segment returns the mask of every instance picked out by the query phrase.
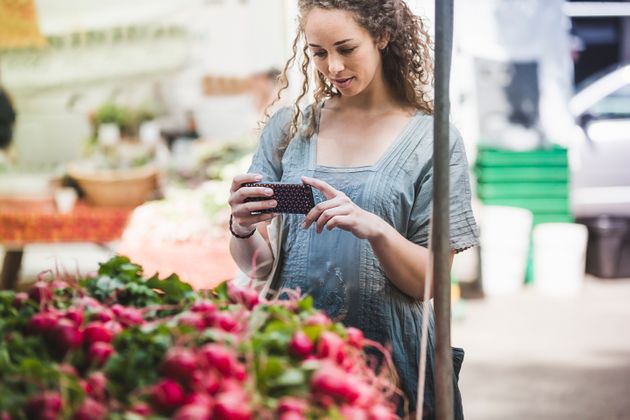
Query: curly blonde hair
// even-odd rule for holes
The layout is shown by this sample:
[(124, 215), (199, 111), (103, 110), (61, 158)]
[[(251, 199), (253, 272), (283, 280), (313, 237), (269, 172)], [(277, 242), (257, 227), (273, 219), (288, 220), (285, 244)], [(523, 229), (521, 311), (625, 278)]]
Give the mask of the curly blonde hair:
[[(280, 78), (281, 86), (272, 105), (279, 101), (283, 92), (289, 85), (287, 73), (296, 62), (300, 40), (306, 41), (304, 29), (306, 17), (313, 8), (345, 10), (352, 13), (359, 25), (366, 29), (374, 40), (389, 37), (388, 45), (381, 52), (383, 69), (386, 82), (398, 100), (403, 104), (429, 114), (433, 114), (433, 103), (427, 92), (433, 83), (432, 42), (425, 24), (421, 18), (413, 14), (404, 0), (298, 0), (299, 16), (297, 33), (292, 44), (291, 55), (285, 65)], [(281, 155), (291, 140), (295, 136), (304, 113), (299, 104), (309, 91), (310, 86), (308, 72), (311, 62), (308, 52), (308, 44), (304, 42), (300, 67), (301, 72), (304, 77), (300, 94), (293, 104), (293, 115), (291, 124), (278, 148)], [(321, 72), (315, 69), (315, 79), (314, 102), (310, 105), (309, 122), (302, 134), (309, 139), (317, 129), (316, 107), (326, 99), (341, 95), (340, 93)]]

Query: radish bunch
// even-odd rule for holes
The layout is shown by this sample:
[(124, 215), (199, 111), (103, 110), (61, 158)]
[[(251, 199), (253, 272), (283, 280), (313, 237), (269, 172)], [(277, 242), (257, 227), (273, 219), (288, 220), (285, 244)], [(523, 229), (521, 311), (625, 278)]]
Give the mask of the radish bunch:
[[(332, 322), (326, 315), (314, 309), (312, 299), (286, 290), (280, 299), (262, 300), (253, 289), (226, 283), (211, 291), (194, 291), (174, 275), (164, 280), (142, 277), (142, 269), (123, 257), (116, 257), (101, 265), (99, 272), (85, 279), (57, 275), (52, 279), (40, 279), (28, 293), (0, 292), (0, 354), (10, 355), (0, 359), (0, 419), (103, 419), (112, 415), (180, 419), (294, 419), (339, 418), (375, 420), (394, 419), (400, 392), (393, 384), (391, 362), (388, 352), (364, 337), (361, 331)], [(365, 352), (367, 346), (382, 352), (382, 363), (375, 363)], [(369, 367), (382, 366), (378, 372)]]

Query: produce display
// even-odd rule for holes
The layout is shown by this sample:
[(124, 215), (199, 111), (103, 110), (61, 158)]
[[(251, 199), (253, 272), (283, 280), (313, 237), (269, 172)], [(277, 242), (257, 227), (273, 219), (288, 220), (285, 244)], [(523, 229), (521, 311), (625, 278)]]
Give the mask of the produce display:
[(265, 300), (253, 289), (225, 282), (213, 290), (197, 291), (174, 275), (164, 279), (143, 277), (142, 268), (125, 257), (118, 256), (100, 265), (98, 272), (85, 278), (59, 274), (42, 275), (29, 292), (0, 291), (0, 419), (137, 419), (141, 418), (210, 419), (394, 419), (400, 392), (393, 384), (393, 370), (389, 353), (377, 344), (364, 338), (361, 331), (334, 322), (313, 307), (312, 299), (293, 291), (284, 291), (282, 299)]

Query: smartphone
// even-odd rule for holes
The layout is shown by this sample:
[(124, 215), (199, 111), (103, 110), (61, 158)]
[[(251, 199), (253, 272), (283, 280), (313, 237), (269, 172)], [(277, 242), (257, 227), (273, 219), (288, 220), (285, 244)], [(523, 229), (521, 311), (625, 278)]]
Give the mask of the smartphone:
[(263, 187), (272, 189), (275, 193), (270, 197), (254, 197), (246, 199), (245, 202), (256, 201), (261, 201), (273, 199), (277, 201), (278, 205), (274, 208), (259, 211), (251, 214), (270, 213), (280, 213), (307, 214), (314, 206), (314, 199), (311, 186), (306, 184), (277, 183), (273, 182), (265, 183), (261, 181), (256, 183), (245, 183), (241, 186), (248, 187)]

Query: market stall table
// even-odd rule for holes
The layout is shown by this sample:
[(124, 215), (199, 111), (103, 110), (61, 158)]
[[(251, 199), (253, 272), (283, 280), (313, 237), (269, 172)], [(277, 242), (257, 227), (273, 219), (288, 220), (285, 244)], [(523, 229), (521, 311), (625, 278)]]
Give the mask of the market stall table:
[(0, 243), (5, 249), (5, 253), (0, 280), (1, 289), (14, 289), (17, 283), (25, 245), (40, 243), (88, 242), (101, 244), (117, 240), (121, 236), (132, 208), (91, 207), (80, 201), (71, 212), (61, 213), (57, 211), (52, 201), (45, 201), (31, 202), (15, 200), (0, 200)]

